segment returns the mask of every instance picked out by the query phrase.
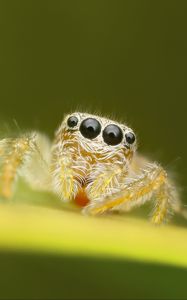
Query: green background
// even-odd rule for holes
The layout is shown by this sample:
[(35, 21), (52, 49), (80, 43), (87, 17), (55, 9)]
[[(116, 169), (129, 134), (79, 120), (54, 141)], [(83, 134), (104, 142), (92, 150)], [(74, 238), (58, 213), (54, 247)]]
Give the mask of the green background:
[[(133, 127), (138, 136), (140, 151), (157, 160), (174, 172), (182, 193), (183, 202), (187, 204), (186, 196), (187, 142), (186, 136), (187, 66), (187, 1), (160, 0), (155, 1), (131, 0), (89, 0), (85, 1), (29, 0), (0, 0), (0, 114), (3, 134), (16, 126), (13, 120), (16, 120), (21, 129), (37, 129), (45, 132), (52, 137), (54, 131), (61, 121), (65, 113), (76, 110), (100, 112), (104, 115), (112, 115)], [(83, 280), (86, 280), (86, 284), (74, 290), (73, 296), (85, 297), (97, 286), (93, 297), (125, 297), (124, 290), (128, 290), (126, 297), (168, 297), (187, 296), (187, 291), (181, 283), (187, 272), (176, 269), (172, 272), (167, 268), (148, 266), (142, 267), (126, 262), (116, 264), (111, 261), (82, 261), (76, 257), (74, 262), (68, 258), (52, 258), (21, 255), (2, 253), (0, 261), (9, 261), (7, 266), (5, 262), (2, 268), (5, 274), (14, 274), (2, 276), (0, 296), (5, 297), (8, 287), (5, 283), (14, 281), (11, 276), (18, 274), (18, 282), (13, 285), (12, 295), (32, 297), (68, 297), (67, 291), (62, 291), (58, 283), (61, 276), (61, 264), (69, 275), (66, 286), (70, 285), (74, 265), (81, 269), (83, 264)], [(137, 295), (138, 278), (144, 276), (148, 279), (158, 283), (160, 294), (154, 293), (154, 285), (146, 292), (147, 281), (140, 284), (138, 290), (142, 290)], [(98, 275), (102, 268), (106, 269), (106, 281), (113, 282), (113, 290), (103, 288)], [(124, 283), (124, 289), (119, 289), (123, 284), (123, 266), (130, 269), (130, 285)], [(55, 273), (57, 280), (49, 286), (50, 272)], [(29, 269), (26, 278), (22, 267)], [(95, 275), (89, 280), (85, 274), (91, 274)], [(138, 274), (133, 287), (133, 275)], [(169, 279), (163, 285), (162, 276)], [(36, 278), (41, 280), (41, 285), (36, 284)], [(42, 269), (40, 276), (36, 277), (40, 268)], [(76, 284), (72, 276), (72, 285)], [(112, 274), (110, 278), (107, 267)], [(24, 290), (20, 289), (23, 282)]]

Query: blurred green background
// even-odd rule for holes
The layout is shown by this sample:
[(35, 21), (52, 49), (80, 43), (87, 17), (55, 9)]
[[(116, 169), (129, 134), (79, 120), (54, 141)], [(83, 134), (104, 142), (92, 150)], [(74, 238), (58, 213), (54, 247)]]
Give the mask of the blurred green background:
[[(14, 118), (22, 129), (38, 129), (47, 133), (52, 137), (54, 131), (61, 121), (64, 113), (80, 109), (93, 112), (100, 112), (104, 115), (113, 115), (118, 119), (125, 121), (137, 132), (140, 151), (174, 170), (182, 193), (183, 202), (187, 204), (186, 194), (187, 144), (186, 135), (187, 85), (187, 0), (159, 0), (155, 1), (133, 0), (68, 0), (20, 0), (0, 0), (0, 112), (2, 131), (6, 131), (8, 126), (14, 129)], [(145, 297), (149, 298), (168, 297), (187, 297), (187, 290), (181, 287), (182, 278), (186, 278), (186, 271), (170, 270), (160, 266), (146, 266), (142, 268), (128, 262), (119, 263), (119, 267), (111, 261), (95, 262), (83, 262), (83, 280), (89, 281), (73, 294), (69, 294), (72, 298), (92, 295), (87, 291), (97, 289), (92, 298), (106, 297), (121, 298)], [(3, 271), (7, 274), (19, 274), (20, 281), (14, 287), (11, 294), (6, 294), (8, 276), (1, 280), (0, 296), (9, 298), (15, 296), (33, 298), (60, 297), (69, 295), (56, 286), (57, 282), (49, 284), (50, 273), (55, 274), (59, 281), (61, 276), (61, 264), (69, 274), (68, 285), (71, 281), (70, 275), (74, 265), (79, 265), (81, 274), (80, 259), (73, 261), (67, 258), (39, 258), (35, 256), (28, 257), (20, 255), (12, 260), (11, 253), (8, 265), (4, 264)], [(134, 293), (139, 281), (137, 276), (133, 287), (133, 278), (129, 279), (130, 287), (125, 295), (126, 283), (122, 289), (123, 266), (131, 270), (130, 275), (137, 274), (148, 279), (153, 278), (154, 283), (158, 280), (159, 292), (155, 294), (153, 285), (146, 291), (147, 282), (139, 286), (140, 294)], [(97, 275), (105, 266), (118, 275), (107, 278), (114, 286), (113, 293), (103, 287)], [(34, 283), (34, 277), (41, 280), (41, 286)], [(40, 276), (36, 277), (38, 267), (42, 269)], [(0, 260), (4, 261), (8, 254), (2, 254)], [(23, 266), (29, 270), (25, 278)], [(28, 266), (34, 260), (35, 269)], [(160, 278), (168, 278), (164, 285)], [(92, 279), (92, 284), (87, 277), (87, 272)], [(77, 279), (72, 277), (72, 287)], [(32, 290), (29, 286), (28, 282), (32, 282)], [(10, 282), (15, 282), (11, 275)], [(90, 269), (93, 264), (95, 270)], [(21, 289), (22, 282), (25, 289)], [(93, 270), (94, 276), (90, 275)]]

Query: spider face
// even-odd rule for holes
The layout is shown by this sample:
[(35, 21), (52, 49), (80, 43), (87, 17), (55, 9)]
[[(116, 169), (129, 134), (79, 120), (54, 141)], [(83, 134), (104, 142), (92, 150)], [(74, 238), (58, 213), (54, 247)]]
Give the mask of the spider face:
[(74, 112), (70, 115), (66, 116), (58, 132), (61, 136), (62, 140), (66, 141), (67, 146), (71, 151), (70, 147), (71, 148), (77, 149), (77, 153), (81, 153), (83, 157), (91, 156), (99, 159), (100, 160), (104, 160), (110, 158), (113, 162), (117, 158), (124, 162), (126, 160), (131, 158), (136, 149), (136, 138), (134, 133), (132, 129), (123, 124), (118, 123), (114, 121), (101, 117), (85, 113)]
[[(58, 131), (57, 131), (52, 154), (52, 172), (54, 189), (68, 201), (73, 197), (77, 203), (87, 202), (91, 199), (95, 198), (89, 188), (98, 177), (103, 186), (115, 184), (119, 185), (123, 177), (127, 175), (133, 155), (136, 149), (136, 141), (134, 132), (127, 126), (109, 119), (98, 116), (85, 113), (76, 112), (65, 117)], [(106, 172), (107, 174), (107, 178), (103, 177)], [(93, 188), (98, 191), (97, 187)]]

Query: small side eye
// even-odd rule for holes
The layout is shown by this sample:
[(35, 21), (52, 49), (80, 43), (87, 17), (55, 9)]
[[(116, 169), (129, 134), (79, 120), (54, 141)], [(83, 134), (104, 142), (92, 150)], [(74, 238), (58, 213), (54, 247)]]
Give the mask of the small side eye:
[(112, 146), (120, 144), (123, 138), (123, 134), (121, 128), (116, 125), (112, 124), (107, 126), (106, 126), (103, 132), (103, 138), (105, 143), (109, 145), (113, 145)]
[(67, 121), (67, 125), (71, 128), (75, 127), (78, 123), (78, 118), (74, 116), (70, 116), (72, 117), (69, 117)]
[(81, 133), (85, 138), (92, 139), (96, 138), (100, 133), (101, 131), (101, 126), (100, 124), (96, 119), (92, 118), (88, 118), (86, 119), (81, 123), (80, 127), (80, 131)]
[(135, 135), (131, 132), (129, 132), (125, 134), (125, 137), (128, 144), (133, 144), (135, 141)]

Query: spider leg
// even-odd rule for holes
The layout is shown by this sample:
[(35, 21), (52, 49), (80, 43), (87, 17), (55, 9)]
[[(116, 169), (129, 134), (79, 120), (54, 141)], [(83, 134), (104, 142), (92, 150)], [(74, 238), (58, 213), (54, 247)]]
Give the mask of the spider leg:
[(76, 158), (75, 154), (74, 152), (78, 151), (73, 147), (70, 149), (63, 149), (63, 144), (61, 141), (57, 143), (54, 143), (52, 151), (51, 168), (52, 184), (53, 192), (56, 193), (63, 202), (69, 202), (75, 198), (78, 192), (81, 188), (83, 183), (86, 171), (85, 161), (81, 158)]
[(85, 208), (85, 212), (94, 215), (100, 214), (110, 210), (122, 210), (126, 208), (130, 208), (132, 203), (132, 206), (141, 205), (146, 202), (151, 200), (154, 197), (156, 201), (156, 206), (153, 214), (152, 221), (153, 223), (158, 224), (162, 223), (171, 210), (175, 210), (180, 203), (177, 193), (173, 186), (168, 179), (167, 175), (164, 169), (160, 166), (154, 163), (146, 165), (138, 175), (130, 178), (126, 178), (121, 187), (121, 191), (117, 193), (107, 197), (102, 201), (94, 201), (89, 205)]
[[(11, 198), (14, 192), (14, 188), (17, 180), (20, 175), (31, 185), (36, 188), (40, 188), (42, 185), (42, 179), (44, 185), (44, 177), (39, 178), (39, 175), (41, 175), (41, 165), (44, 171), (42, 175), (47, 172), (48, 167), (43, 165), (46, 164), (45, 159), (46, 155), (44, 150), (48, 142), (46, 137), (40, 134), (33, 132), (34, 133), (26, 134), (17, 138), (7, 138), (0, 140), (0, 196), (7, 198)], [(37, 182), (41, 182), (38, 186)]]
[(100, 201), (110, 195), (119, 191), (120, 190), (120, 186), (119, 181), (120, 183), (120, 178), (122, 178), (123, 170), (120, 166), (116, 166), (112, 168), (111, 169), (111, 165), (109, 166), (105, 166), (97, 164), (92, 170), (90, 178), (89, 177), (90, 182), (87, 186), (86, 188), (86, 192), (89, 199), (95, 201)]

